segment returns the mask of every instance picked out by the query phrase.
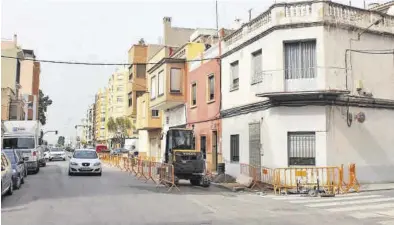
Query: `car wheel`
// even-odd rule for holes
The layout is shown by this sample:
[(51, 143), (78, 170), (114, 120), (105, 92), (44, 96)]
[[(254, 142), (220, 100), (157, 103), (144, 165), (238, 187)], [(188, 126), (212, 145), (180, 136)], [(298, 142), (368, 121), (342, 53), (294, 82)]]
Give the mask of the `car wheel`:
[(37, 174), (38, 173), (40, 169), (38, 165), (35, 172)]
[(13, 193), (13, 182), (11, 179), (11, 183), (9, 188), (7, 192), (7, 195), (12, 195)]
[(98, 176), (102, 176), (102, 172), (98, 173), (97, 177)]
[(64, 159), (63, 157), (63, 161), (66, 161), (65, 157)]
[(52, 159), (49, 159), (49, 161), (52, 161)]
[(21, 184), (22, 184), (26, 183), (24, 181), (24, 176), (21, 176)]
[(44, 167), (46, 167), (46, 161), (44, 161), (43, 166)]
[(21, 186), (21, 178), (19, 177), (17, 177), (17, 180), (15, 184), (14, 183), (15, 187), (14, 186), (15, 190), (18, 190)]
[(68, 173), (68, 175), (71, 176), (73, 176), (73, 174), (70, 170), (69, 168)]

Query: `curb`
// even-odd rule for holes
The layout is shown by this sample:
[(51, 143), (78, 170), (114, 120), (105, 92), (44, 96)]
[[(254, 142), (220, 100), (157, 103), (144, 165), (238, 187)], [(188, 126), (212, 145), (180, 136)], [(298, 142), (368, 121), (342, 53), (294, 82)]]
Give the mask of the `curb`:
[(385, 191), (394, 190), (394, 187), (390, 188), (386, 188), (378, 189), (362, 190), (362, 189), (358, 191), (361, 192), (372, 192), (381, 191)]

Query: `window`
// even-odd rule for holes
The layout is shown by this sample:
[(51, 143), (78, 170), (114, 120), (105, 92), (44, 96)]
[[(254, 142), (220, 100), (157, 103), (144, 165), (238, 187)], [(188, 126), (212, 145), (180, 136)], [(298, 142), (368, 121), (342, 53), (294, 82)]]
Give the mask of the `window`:
[(230, 64), (231, 68), (231, 83), (230, 90), (233, 90), (238, 89), (239, 85), (239, 63), (240, 62), (236, 61)]
[(101, 118), (101, 122), (105, 122), (105, 118)]
[(239, 135), (237, 134), (235, 135), (231, 135), (230, 138), (230, 161), (233, 162), (239, 162)]
[(251, 80), (251, 84), (253, 84), (260, 83), (262, 80), (263, 79), (262, 75), (262, 51), (261, 49), (252, 53), (252, 69)]
[(177, 68), (171, 68), (170, 77), (170, 92), (181, 92), (181, 69)]
[(289, 166), (297, 165), (308, 166), (315, 166), (316, 146), (315, 132), (288, 132), (288, 155), (289, 157), (288, 162)]
[(145, 64), (143, 65), (136, 65), (136, 69), (137, 77), (144, 78), (146, 74), (146, 66)]
[(152, 117), (159, 117), (159, 110), (152, 110), (151, 113), (152, 113)]
[(123, 85), (121, 85), (117, 87), (117, 91), (123, 91), (124, 89)]
[(137, 90), (136, 95), (137, 98), (141, 96), (146, 92), (143, 91), (138, 91)]
[(160, 71), (162, 72), (159, 72), (158, 77), (158, 95), (160, 96), (164, 94), (164, 71)]
[(142, 103), (142, 114), (141, 112), (142, 118), (145, 118), (146, 114), (146, 103), (144, 100)]
[(208, 76), (208, 101), (210, 101), (214, 100), (215, 95), (214, 91), (215, 93), (215, 83), (214, 76), (213, 74)]
[(192, 83), (191, 88), (191, 106), (195, 106), (196, 104), (196, 93), (197, 95), (196, 90), (197, 92), (196, 85), (197, 87), (196, 83)]
[(151, 79), (151, 91), (150, 89), (151, 93), (151, 99), (155, 99), (156, 97), (156, 76), (153, 76)]
[(123, 97), (118, 96), (117, 99), (118, 104), (119, 103), (123, 102)]
[(129, 107), (132, 106), (132, 92), (129, 92), (128, 95), (128, 105)]
[(309, 41), (305, 42), (285, 43), (284, 49), (285, 58), (285, 79), (308, 79), (316, 77), (316, 41)]

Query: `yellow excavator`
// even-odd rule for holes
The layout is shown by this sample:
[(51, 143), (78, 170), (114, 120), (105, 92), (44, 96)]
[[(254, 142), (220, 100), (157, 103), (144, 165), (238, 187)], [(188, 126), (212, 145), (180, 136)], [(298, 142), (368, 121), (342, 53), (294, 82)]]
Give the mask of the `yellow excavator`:
[(179, 128), (170, 128), (166, 133), (166, 138), (165, 159), (165, 163), (173, 164), (174, 168), (175, 180), (175, 184), (178, 184), (180, 179), (189, 180), (192, 185), (196, 186), (209, 187), (210, 185), (210, 178), (206, 176), (205, 169), (205, 161), (202, 152), (195, 149), (194, 136), (192, 129)]

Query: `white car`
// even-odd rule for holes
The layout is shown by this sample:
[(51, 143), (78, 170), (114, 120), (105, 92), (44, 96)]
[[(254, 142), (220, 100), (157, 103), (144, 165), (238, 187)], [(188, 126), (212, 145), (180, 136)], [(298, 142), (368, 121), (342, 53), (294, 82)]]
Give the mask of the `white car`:
[(49, 157), (49, 161), (56, 160), (61, 160), (65, 161), (66, 159), (66, 155), (63, 149), (59, 148), (52, 148), (51, 150), (50, 148)]
[(68, 172), (69, 176), (71, 176), (75, 174), (94, 174), (100, 176), (102, 175), (102, 167), (101, 162), (95, 150), (93, 149), (76, 149), (71, 157), (70, 155), (70, 160)]

